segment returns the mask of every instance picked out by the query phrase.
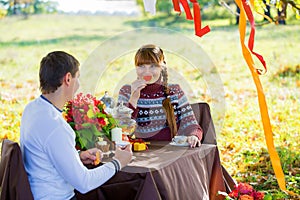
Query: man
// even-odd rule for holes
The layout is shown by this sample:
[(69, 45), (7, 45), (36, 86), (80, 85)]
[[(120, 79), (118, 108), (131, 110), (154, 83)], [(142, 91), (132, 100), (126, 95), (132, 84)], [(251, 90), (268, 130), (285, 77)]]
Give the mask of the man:
[(34, 199), (47, 199), (51, 200), (60, 199), (77, 199), (74, 195), (74, 188), (83, 194), (103, 184), (108, 180), (123, 167), (129, 163), (132, 157), (132, 152), (129, 144), (123, 151), (119, 148), (116, 149), (114, 160), (97, 168), (91, 169), (87, 169), (83, 164), (88, 164), (93, 163), (96, 158), (96, 148), (78, 153), (75, 148), (75, 134), (71, 128), (62, 117), (62, 109), (65, 103), (72, 98), (79, 87), (79, 62), (70, 54), (60, 51), (55, 51), (50, 53), (41, 60), (39, 73), (40, 83), (40, 89), (43, 94), (27, 105), (23, 113), (21, 123), (21, 134), (20, 143), (24, 161)]

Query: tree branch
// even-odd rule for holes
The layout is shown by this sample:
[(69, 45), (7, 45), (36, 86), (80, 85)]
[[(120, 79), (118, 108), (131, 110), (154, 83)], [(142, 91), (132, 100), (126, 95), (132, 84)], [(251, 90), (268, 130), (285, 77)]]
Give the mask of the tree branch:
[(299, 11), (300, 11), (300, 7), (298, 7), (296, 3), (293, 1), (286, 1), (287, 3), (291, 5), (291, 6), (295, 8)]

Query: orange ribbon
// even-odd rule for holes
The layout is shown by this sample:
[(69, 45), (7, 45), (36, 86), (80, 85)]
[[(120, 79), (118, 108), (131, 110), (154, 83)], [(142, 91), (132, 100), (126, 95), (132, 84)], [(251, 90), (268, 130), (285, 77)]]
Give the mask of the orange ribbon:
[(265, 71), (264, 71), (260, 69), (256, 69), (257, 73), (259, 74), (263, 74), (267, 72), (266, 63), (264, 60), (264, 58), (259, 54), (254, 52), (253, 50), (254, 46), (255, 28), (255, 23), (253, 15), (249, 3), (244, 0), (242, 1), (243, 7), (250, 22), (251, 28), (248, 44), (248, 46), (252, 54), (253, 54), (259, 59), (263, 66)]
[[(268, 110), (262, 86), (259, 77), (260, 71), (256, 69), (253, 61), (251, 53), (258, 57), (266, 69), (264, 60), (262, 56), (253, 52), (254, 40), (254, 33), (255, 25), (253, 16), (251, 10), (250, 5), (247, 4), (246, 0), (235, 0), (236, 4), (240, 7), (239, 27), (240, 37), (240, 41), (242, 48), (243, 56), (250, 70), (257, 89), (259, 103), (261, 116), (264, 130), (265, 137), (268, 150), (275, 175), (280, 189), (289, 193), (286, 189), (284, 174), (281, 166), (280, 159), (275, 149), (274, 144), (272, 132)], [(249, 44), (248, 42), (249, 50), (244, 43), (245, 39), (246, 25), (246, 13), (250, 22), (252, 30), (250, 35)], [(253, 3), (253, 0), (250, 2)]]

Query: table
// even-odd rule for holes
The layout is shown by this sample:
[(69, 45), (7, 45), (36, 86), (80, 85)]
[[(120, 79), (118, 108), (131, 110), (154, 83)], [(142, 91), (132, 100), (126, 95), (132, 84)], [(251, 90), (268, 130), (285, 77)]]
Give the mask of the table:
[(168, 144), (168, 142), (154, 142), (152, 140), (148, 150), (141, 152), (134, 152), (135, 159), (125, 168), (100, 187), (84, 195), (77, 193), (77, 199), (111, 199), (116, 200), (121, 199), (125, 200), (136, 199), (144, 200), (169, 199), (173, 200), (180, 199), (223, 199), (223, 196), (216, 196), (218, 191), (226, 191), (223, 179), (218, 149), (216, 145), (208, 144), (202, 144), (200, 147), (194, 148), (173, 146)]

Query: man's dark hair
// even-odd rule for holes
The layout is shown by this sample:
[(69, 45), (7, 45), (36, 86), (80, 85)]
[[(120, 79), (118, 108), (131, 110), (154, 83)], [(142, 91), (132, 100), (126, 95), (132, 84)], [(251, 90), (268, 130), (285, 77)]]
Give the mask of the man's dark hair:
[(79, 69), (80, 64), (76, 58), (69, 54), (65, 52), (61, 51), (55, 51), (50, 53), (41, 60), (40, 65), (39, 77), (40, 79), (40, 89), (43, 94), (47, 94), (55, 92), (59, 86), (60, 87), (62, 84), (63, 78), (69, 71), (71, 74), (74, 78), (76, 73)]

